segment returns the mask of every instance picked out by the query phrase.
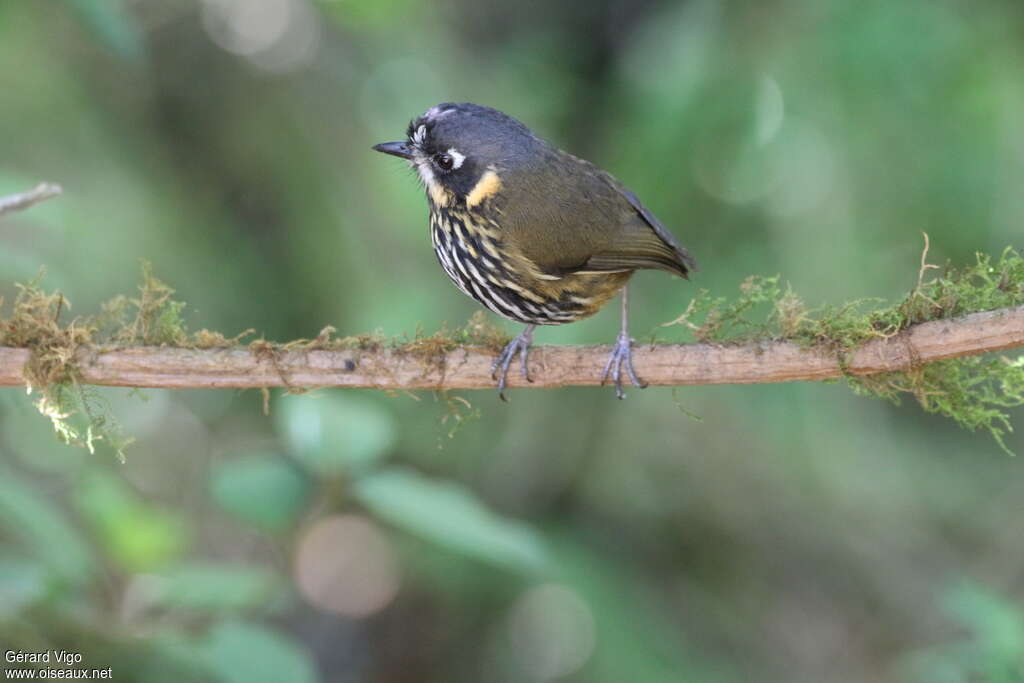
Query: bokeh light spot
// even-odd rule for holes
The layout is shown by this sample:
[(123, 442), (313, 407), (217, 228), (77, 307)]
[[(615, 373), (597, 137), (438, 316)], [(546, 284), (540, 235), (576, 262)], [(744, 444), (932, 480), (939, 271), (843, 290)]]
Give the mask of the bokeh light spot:
[(305, 0), (204, 0), (202, 11), (202, 25), (211, 39), (224, 50), (246, 58), (255, 65), (268, 71), (281, 72), (293, 71), (312, 62), (320, 43), (319, 19)]
[(350, 617), (365, 617), (384, 609), (394, 598), (399, 588), (399, 568), (392, 546), (383, 533), (368, 519), (353, 515), (336, 515), (319, 520), (307, 531), (299, 542), (294, 564), (294, 579), (302, 596), (310, 603), (323, 610)]
[(545, 584), (530, 589), (521, 595), (511, 608), (506, 625), (508, 641), (519, 665), (530, 680), (547, 681), (571, 674), (581, 668), (593, 653), (595, 642), (595, 625), (590, 607), (576, 592), (565, 586), (554, 584)]
[(785, 117), (784, 97), (781, 88), (775, 79), (767, 75), (761, 77), (757, 89), (755, 109), (756, 140), (758, 145), (764, 145), (768, 143), (777, 135), (783, 124)]

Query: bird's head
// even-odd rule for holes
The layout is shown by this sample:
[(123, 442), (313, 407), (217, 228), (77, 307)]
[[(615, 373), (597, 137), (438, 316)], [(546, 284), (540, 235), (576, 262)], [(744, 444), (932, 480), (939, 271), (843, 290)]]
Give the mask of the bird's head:
[(408, 160), (418, 174), (434, 204), (447, 206), (459, 203), (472, 208), (498, 195), (505, 180), (502, 175), (519, 167), (545, 145), (525, 125), (497, 110), (472, 103), (443, 103), (431, 108), (409, 123), (406, 140), (377, 144), (372, 149)]

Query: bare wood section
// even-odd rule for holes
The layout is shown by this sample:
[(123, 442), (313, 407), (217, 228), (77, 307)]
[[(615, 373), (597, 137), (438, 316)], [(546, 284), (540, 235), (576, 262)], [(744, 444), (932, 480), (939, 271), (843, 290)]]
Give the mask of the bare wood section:
[[(489, 369), (495, 354), (477, 347), (463, 347), (435, 356), (418, 356), (394, 350), (294, 351), (257, 355), (246, 349), (193, 349), (158, 347), (136, 347), (105, 351), (81, 349), (77, 362), (85, 384), (167, 388), (340, 387), (394, 389), (474, 389), (494, 387)], [(653, 385), (733, 384), (823, 380), (844, 375), (835, 354), (823, 350), (802, 348), (792, 343), (771, 341), (742, 345), (686, 344), (635, 345), (633, 353), (639, 377)], [(846, 370), (856, 376), (906, 369), (916, 364), (1024, 346), (1024, 306), (919, 324), (892, 338), (870, 341), (851, 355)], [(517, 372), (509, 372), (509, 386), (553, 387), (598, 384), (611, 346), (540, 346), (530, 350), (530, 365), (534, 382), (528, 385)], [(23, 369), (31, 354), (27, 349), (0, 347), (0, 386), (24, 385)]]

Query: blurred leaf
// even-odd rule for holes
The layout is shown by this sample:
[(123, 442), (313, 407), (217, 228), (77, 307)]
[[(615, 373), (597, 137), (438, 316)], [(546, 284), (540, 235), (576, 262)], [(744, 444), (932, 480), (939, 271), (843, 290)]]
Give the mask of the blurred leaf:
[(77, 497), (77, 503), (84, 517), (89, 520), (99, 535), (99, 539), (116, 562), (128, 571), (146, 571), (161, 567), (181, 553), (188, 534), (182, 517), (158, 509), (141, 501), (121, 480), (105, 472), (94, 472), (82, 480)]
[(279, 633), (260, 626), (239, 621), (226, 621), (213, 628), (203, 644), (201, 652), (210, 669), (224, 683), (305, 683), (319, 680), (309, 655), (297, 644)]
[(944, 601), (947, 611), (971, 631), (973, 656), (964, 658), (964, 676), (974, 679), (980, 674), (988, 683), (1024, 681), (1024, 612), (1020, 604), (1008, 600), (992, 591), (985, 586), (973, 583), (966, 583), (951, 591)]
[(1024, 612), (1019, 604), (1011, 602), (993, 592), (985, 586), (969, 582), (961, 585), (951, 591), (944, 600), (946, 610), (976, 635), (979, 642), (983, 643), (995, 653), (1012, 654), (1018, 656), (1024, 654)]
[(221, 507), (243, 520), (256, 526), (274, 531), (282, 531), (288, 528), (305, 507), (311, 484), (295, 467), (276, 454), (250, 454), (217, 463), (211, 475), (211, 486), (213, 497)]
[(142, 43), (139, 30), (123, 2), (97, 2), (93, 0), (65, 0), (76, 12), (81, 20), (107, 49), (121, 57), (135, 58), (142, 54)]
[(936, 646), (912, 651), (899, 663), (899, 667), (906, 670), (909, 678), (929, 683), (958, 683), (962, 681), (977, 681), (987, 683), (1016, 683), (1024, 679), (1024, 610), (1021, 605), (999, 595), (987, 587), (973, 582), (965, 582), (950, 590), (942, 599), (944, 610), (957, 622), (967, 629), (967, 637)]
[(0, 619), (9, 619), (15, 616), (25, 608), (44, 597), (47, 591), (47, 570), (41, 565), (36, 563), (11, 560), (0, 562)]
[(95, 562), (88, 547), (81, 539), (79, 532), (66, 522), (61, 511), (26, 482), (21, 480), (5, 469), (0, 469), (0, 525), (8, 537), (18, 539), (31, 556), (41, 561), (49, 570), (69, 581), (84, 582), (91, 578), (95, 570)]
[(544, 568), (547, 558), (542, 538), (526, 524), (497, 516), (464, 487), (450, 482), (433, 480), (407, 469), (391, 468), (362, 478), (355, 486), (355, 497), (380, 518), (421, 537), (450, 549), (510, 569), (531, 572)]
[(166, 676), (162, 670), (147, 670), (145, 680), (165, 681), (195, 680), (207, 683), (312, 683), (319, 680), (310, 654), (292, 640), (277, 632), (256, 624), (231, 619), (217, 624), (201, 637), (195, 638), (162, 633), (152, 640), (156, 661), (167, 662), (160, 668), (171, 667), (175, 676)]
[(352, 393), (322, 392), (315, 395), (288, 396), (283, 399), (276, 413), (278, 430), (284, 437), (292, 453), (303, 463), (319, 474), (332, 475), (362, 471), (381, 458), (392, 446), (395, 440), (397, 426), (390, 413), (367, 397)]
[(204, 564), (185, 564), (160, 573), (161, 584), (155, 602), (166, 607), (213, 611), (231, 611), (249, 608), (264, 608), (278, 605), (284, 590), (284, 583), (281, 577), (268, 570), (241, 566), (235, 567)]

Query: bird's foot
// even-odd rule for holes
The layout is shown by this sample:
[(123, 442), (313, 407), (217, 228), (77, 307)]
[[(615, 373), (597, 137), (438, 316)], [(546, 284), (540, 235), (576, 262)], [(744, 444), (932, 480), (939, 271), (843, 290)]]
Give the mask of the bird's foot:
[(498, 357), (491, 366), (491, 376), (498, 381), (499, 398), (503, 401), (507, 401), (505, 394), (508, 370), (516, 354), (520, 353), (522, 376), (529, 382), (533, 381), (529, 374), (528, 365), (529, 348), (532, 343), (533, 329), (526, 329), (505, 346)]
[(624, 364), (629, 378), (632, 384), (641, 389), (646, 388), (647, 384), (640, 381), (633, 366), (631, 348), (632, 340), (626, 333), (621, 333), (618, 337), (614, 348), (605, 367), (601, 384), (605, 385), (610, 375), (615, 385), (617, 398), (621, 399), (625, 398), (622, 380), (622, 369)]

